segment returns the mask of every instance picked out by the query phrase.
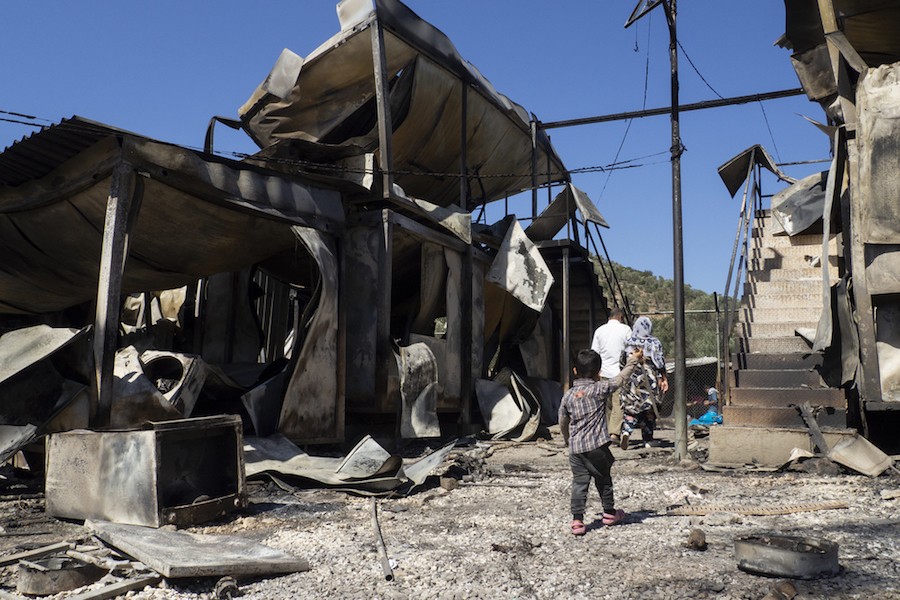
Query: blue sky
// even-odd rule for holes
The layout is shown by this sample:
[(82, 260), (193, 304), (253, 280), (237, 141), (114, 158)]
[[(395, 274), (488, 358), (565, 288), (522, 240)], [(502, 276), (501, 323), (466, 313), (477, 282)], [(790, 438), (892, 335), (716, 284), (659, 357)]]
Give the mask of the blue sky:
[[(29, 114), (48, 124), (76, 114), (155, 138), (192, 147), (201, 147), (210, 116), (233, 116), (265, 76), (284, 47), (305, 56), (339, 30), (334, 0), (291, 0), (240, 2), (157, 1), (152, 3), (88, 0), (68, 3), (38, 1), (5, 3), (0, 49), (1, 110)], [(447, 34), (464, 57), (476, 66), (498, 89), (545, 122), (665, 106), (669, 103), (668, 35), (661, 7), (628, 29), (622, 28), (637, 0), (408, 0), (409, 7)], [(715, 168), (751, 145), (761, 143), (780, 163), (828, 158), (829, 140), (799, 115), (823, 120), (821, 108), (801, 97), (682, 114), (682, 141), (687, 150), (682, 158), (685, 282), (706, 292), (723, 291), (737, 222), (740, 198), (730, 198)], [(573, 181), (593, 199), (612, 227), (603, 235), (613, 261), (670, 278), (673, 272), (670, 146), (668, 117), (634, 119), (625, 137), (626, 121), (550, 130), (553, 143), (569, 169), (607, 165), (632, 158), (641, 167), (575, 175)], [(680, 54), (681, 103), (772, 91), (799, 87), (787, 51), (772, 44), (784, 30), (784, 6), (781, 0), (734, 1), (680, 0), (678, 17), (679, 41), (714, 93)], [(216, 129), (216, 150), (250, 152), (254, 147), (243, 134)], [(0, 121), (0, 148), (34, 132), (34, 127)], [(799, 178), (828, 165), (785, 166), (787, 174)], [(763, 192), (770, 195), (785, 186), (771, 177), (763, 180)], [(521, 202), (522, 211), (530, 211), (530, 193)]]

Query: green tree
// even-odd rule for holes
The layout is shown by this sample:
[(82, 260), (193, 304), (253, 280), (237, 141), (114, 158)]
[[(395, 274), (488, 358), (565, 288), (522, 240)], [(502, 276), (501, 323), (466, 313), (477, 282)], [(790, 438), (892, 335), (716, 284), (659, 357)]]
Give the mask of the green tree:
[[(622, 303), (622, 296), (617, 289), (614, 293), (610, 288), (607, 276), (611, 279), (613, 270), (622, 292), (627, 300), (630, 312), (636, 316), (646, 315), (653, 321), (653, 334), (663, 343), (667, 358), (674, 356), (674, 319), (672, 315), (673, 307), (674, 282), (647, 271), (641, 271), (612, 262), (612, 272), (607, 261), (592, 257), (598, 279), (610, 306)], [(716, 356), (717, 334), (718, 323), (715, 312), (715, 299), (713, 295), (686, 285), (684, 293), (686, 311), (709, 310), (709, 313), (685, 313), (685, 334), (686, 358)]]

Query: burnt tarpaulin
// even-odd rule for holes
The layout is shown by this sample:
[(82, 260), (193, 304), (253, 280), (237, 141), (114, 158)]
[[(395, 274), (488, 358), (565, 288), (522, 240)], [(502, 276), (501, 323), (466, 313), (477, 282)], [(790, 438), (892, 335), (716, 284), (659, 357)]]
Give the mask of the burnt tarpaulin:
[(437, 400), (439, 387), (438, 368), (437, 361), (434, 354), (426, 343), (420, 342), (397, 348), (395, 354), (399, 375), (400, 394), (402, 406), (400, 425), (400, 433), (402, 438), (440, 437), (440, 428), (437, 415)]
[(509, 224), (499, 250), (484, 280), (507, 292), (525, 306), (538, 313), (542, 311), (554, 281), (550, 270), (537, 248), (525, 233), (518, 221), (513, 219)]
[(485, 422), (487, 432), (494, 439), (510, 439), (516, 441), (527, 441), (533, 439), (537, 433), (541, 424), (541, 402), (520, 376), (509, 370), (504, 370), (493, 380), (480, 379), (476, 381), (476, 393), (481, 413)]
[(34, 424), (21, 425), (23, 426), (5, 425), (0, 425), (0, 464), (4, 463), (8, 460), (20, 449), (26, 446), (34, 440), (36, 436), (37, 428)]
[(388, 452), (369, 436), (365, 436), (345, 457), (326, 457), (309, 455), (282, 435), (276, 435), (265, 438), (245, 437), (245, 459), (247, 478), (258, 478), (268, 475), (286, 479), (306, 486), (335, 488), (368, 495), (388, 494), (402, 487), (409, 490), (423, 483), (432, 470), (440, 464), (454, 446), (454, 441), (422, 458), (405, 465), (399, 457)]
[(820, 351), (832, 343), (833, 329), (831, 307), (831, 290), (828, 246), (831, 235), (831, 222), (832, 206), (836, 204), (835, 200), (839, 198), (844, 185), (844, 168), (845, 154), (844, 135), (842, 130), (837, 130), (834, 136), (834, 147), (837, 148), (827, 175), (825, 189), (822, 199), (822, 235), (821, 258), (822, 280), (822, 312), (818, 323), (813, 347), (813, 351)]
[(490, 228), (502, 240), (495, 257), (485, 275), (483, 288), (485, 356), (493, 357), (499, 351), (503, 354), (511, 350), (518, 354), (520, 350), (511, 347), (528, 339), (545, 307), (553, 281), (551, 272), (539, 251), (528, 238), (514, 217), (507, 217)]
[(817, 173), (808, 176), (775, 194), (771, 201), (771, 211), (778, 226), (772, 231), (776, 234), (783, 232), (791, 236), (802, 233), (816, 223), (822, 220), (825, 204), (826, 186), (828, 171)]
[[(125, 160), (139, 172), (144, 187), (140, 210), (129, 238), (129, 256), (122, 283), (122, 292), (175, 289), (212, 274), (235, 271), (295, 247), (296, 239), (289, 226), (299, 224), (337, 233), (343, 225), (344, 215), (339, 192), (253, 166), (155, 141), (75, 117), (28, 137), (0, 153), (0, 181), (15, 176), (17, 185), (0, 186), (0, 302), (0, 313), (41, 313), (58, 311), (95, 299), (98, 287), (98, 268), (113, 166)], [(23, 181), (14, 159), (27, 155), (41, 162), (42, 169)], [(73, 154), (67, 149), (90, 134), (86, 148)]]
[[(0, 456), (9, 457), (35, 437), (52, 430), (49, 426), (64, 412), (71, 411), (70, 406), (87, 386), (90, 368), (89, 356), (90, 328), (53, 328), (46, 325), (37, 325), (8, 332), (0, 337), (0, 425), (6, 426), (0, 440)], [(85, 393), (85, 425), (87, 403)]]
[(291, 229), (313, 258), (318, 269), (318, 282), (309, 305), (315, 309), (307, 321), (295, 325), (295, 343), (299, 348), (292, 357), (294, 366), (282, 404), (278, 427), (280, 432), (286, 435), (309, 440), (334, 440), (340, 436), (339, 431), (344, 425), (339, 420), (341, 398), (338, 391), (340, 373), (338, 367), (338, 279), (339, 273), (335, 239), (312, 228), (296, 226)]
[(897, 175), (900, 150), (900, 62), (868, 70), (862, 77), (857, 87), (857, 102), (859, 117), (856, 140), (858, 150), (860, 209), (859, 228), (854, 221), (854, 237), (858, 237), (865, 245), (866, 267), (864, 274), (854, 273), (855, 277), (864, 277), (875, 309), (875, 338), (881, 384), (882, 400), (889, 402), (900, 401), (900, 338), (897, 328), (900, 323), (900, 307), (897, 300), (899, 274), (898, 245), (900, 241), (900, 208), (897, 201), (900, 196), (900, 179)]
[[(448, 171), (458, 173), (464, 109), (468, 176), (485, 202), (531, 187), (532, 139), (529, 113), (494, 88), (475, 67), (463, 59), (446, 36), (397, 0), (345, 0), (338, 5), (341, 31), (304, 58), (282, 55), (272, 72), (239, 111), (246, 131), (262, 149), (286, 138), (334, 144), (353, 143), (373, 152), (378, 143), (371, 27), (380, 26), (383, 31), (392, 126), (392, 151), (396, 182), (411, 194), (444, 206), (459, 202), (459, 179), (445, 176)], [(539, 184), (566, 180), (565, 169), (544, 131), (537, 129), (537, 164), (551, 166), (537, 174)]]
[(848, 285), (848, 278), (844, 277), (838, 283), (831, 287), (830, 301), (833, 329), (830, 345), (825, 348), (823, 354), (823, 361), (820, 373), (829, 387), (840, 387), (854, 380), (859, 366), (859, 340), (857, 326), (852, 310)]
[(592, 222), (606, 228), (610, 227), (587, 194), (568, 182), (564, 188), (542, 212), (528, 227), (525, 232), (529, 239), (536, 241), (551, 240), (559, 233), (573, 215), (576, 209), (580, 212), (585, 222)]

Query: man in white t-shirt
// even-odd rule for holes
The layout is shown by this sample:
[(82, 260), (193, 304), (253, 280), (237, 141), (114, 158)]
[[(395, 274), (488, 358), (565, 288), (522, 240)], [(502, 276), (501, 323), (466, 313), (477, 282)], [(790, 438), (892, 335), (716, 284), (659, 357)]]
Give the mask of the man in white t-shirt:
[[(621, 308), (615, 307), (609, 313), (608, 321), (596, 329), (593, 336), (591, 349), (599, 354), (602, 360), (600, 375), (602, 379), (610, 380), (617, 376), (621, 369), (620, 362), (621, 354), (624, 349), (625, 341), (632, 335), (632, 329), (625, 322), (625, 313)], [(606, 408), (607, 412), (608, 431), (614, 443), (618, 443), (623, 417), (620, 401), (620, 391), (616, 390)]]

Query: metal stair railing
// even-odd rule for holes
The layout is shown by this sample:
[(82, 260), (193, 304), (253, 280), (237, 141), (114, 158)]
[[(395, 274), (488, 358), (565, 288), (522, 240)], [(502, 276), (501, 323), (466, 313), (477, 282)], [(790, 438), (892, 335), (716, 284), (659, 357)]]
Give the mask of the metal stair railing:
[[(742, 283), (747, 277), (749, 269), (751, 231), (750, 227), (757, 211), (761, 206), (761, 196), (758, 183), (759, 169), (755, 162), (755, 148), (751, 154), (741, 206), (739, 222), (736, 233), (723, 297), (724, 303), (724, 330), (721, 336), (723, 346), (721, 354), (723, 358), (721, 380), (723, 387), (723, 397), (726, 403), (730, 403), (730, 379), (727, 374), (731, 366), (731, 348), (732, 336), (739, 305), (738, 293)], [(737, 270), (735, 274), (735, 264), (737, 260)], [(732, 292), (732, 280), (735, 286)]]

